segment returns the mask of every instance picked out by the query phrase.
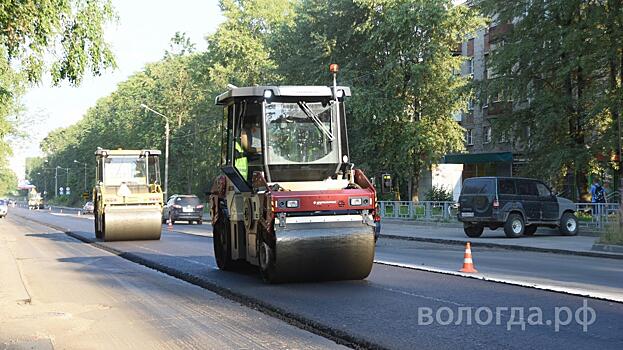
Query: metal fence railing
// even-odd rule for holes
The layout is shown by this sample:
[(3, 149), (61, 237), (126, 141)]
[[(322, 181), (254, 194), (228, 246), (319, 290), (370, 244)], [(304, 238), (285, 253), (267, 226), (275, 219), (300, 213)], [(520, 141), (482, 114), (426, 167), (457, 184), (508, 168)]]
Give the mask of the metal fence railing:
[[(417, 202), (407, 201), (378, 201), (381, 218), (414, 220), (425, 222), (458, 222), (457, 217), (457, 208), (455, 202), (447, 201), (421, 201)], [(579, 223), (581, 227), (598, 230), (602, 230), (610, 223), (618, 222), (619, 203), (574, 203)]]

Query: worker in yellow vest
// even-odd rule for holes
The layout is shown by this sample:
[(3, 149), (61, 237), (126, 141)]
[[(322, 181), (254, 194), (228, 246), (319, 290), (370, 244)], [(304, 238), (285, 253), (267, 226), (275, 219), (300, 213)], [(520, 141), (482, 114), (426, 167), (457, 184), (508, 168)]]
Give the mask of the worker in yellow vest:
[(238, 170), (244, 179), (247, 180), (248, 176), (248, 159), (246, 155), (246, 151), (248, 150), (248, 139), (246, 131), (242, 129), (240, 140), (235, 142), (235, 149), (236, 153), (235, 166)]

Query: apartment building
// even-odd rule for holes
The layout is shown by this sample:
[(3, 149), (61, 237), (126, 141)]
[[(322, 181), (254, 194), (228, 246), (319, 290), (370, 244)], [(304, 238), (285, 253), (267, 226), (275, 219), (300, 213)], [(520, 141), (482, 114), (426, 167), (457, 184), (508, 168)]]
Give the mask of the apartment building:
[[(483, 96), (470, 102), (465, 110), (458, 113), (455, 119), (466, 129), (465, 136), (465, 146), (468, 153), (445, 155), (443, 162), (447, 164), (463, 164), (462, 179), (478, 176), (512, 176), (523, 163), (521, 153), (514, 149), (508, 139), (494, 130), (493, 120), (501, 116), (502, 112), (512, 108), (512, 102), (505, 101), (501, 96)], [(493, 77), (494, 72), (488, 66), (489, 54), (503, 43), (504, 34), (511, 29), (512, 24), (499, 24), (478, 30), (475, 36), (456, 47), (455, 54), (467, 57), (462, 68), (461, 75), (472, 77), (475, 81), (482, 81)]]

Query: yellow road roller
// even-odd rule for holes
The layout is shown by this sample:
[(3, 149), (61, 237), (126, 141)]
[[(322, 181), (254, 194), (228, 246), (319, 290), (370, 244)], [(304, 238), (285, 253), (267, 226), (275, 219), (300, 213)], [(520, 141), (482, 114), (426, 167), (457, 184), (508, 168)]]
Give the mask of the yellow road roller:
[(95, 218), (95, 232), (96, 238), (106, 241), (139, 240), (159, 240), (161, 235), (161, 219), (163, 203), (163, 195), (160, 183), (160, 171), (159, 162), (160, 150), (107, 150), (98, 148), (96, 152), (96, 185), (93, 191)]

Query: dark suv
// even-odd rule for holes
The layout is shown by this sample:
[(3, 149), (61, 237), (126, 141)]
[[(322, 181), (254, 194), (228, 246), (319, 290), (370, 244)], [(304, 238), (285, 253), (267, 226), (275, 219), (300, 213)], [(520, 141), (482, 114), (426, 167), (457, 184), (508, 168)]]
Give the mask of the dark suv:
[(463, 222), (466, 235), (470, 237), (480, 237), (485, 227), (495, 230), (502, 226), (507, 237), (514, 238), (523, 235), (533, 235), (539, 226), (558, 228), (563, 235), (576, 235), (578, 231), (578, 222), (574, 213), (575, 207), (572, 201), (554, 195), (546, 184), (540, 181), (526, 178), (494, 177), (477, 177), (464, 180), (459, 202), (458, 220)]
[(176, 221), (188, 221), (188, 223), (192, 223), (193, 221), (201, 225), (202, 223), (203, 210), (204, 206), (197, 196), (193, 195), (172, 195), (169, 199), (163, 209), (163, 216), (162, 220), (165, 224), (169, 219), (173, 225)]

